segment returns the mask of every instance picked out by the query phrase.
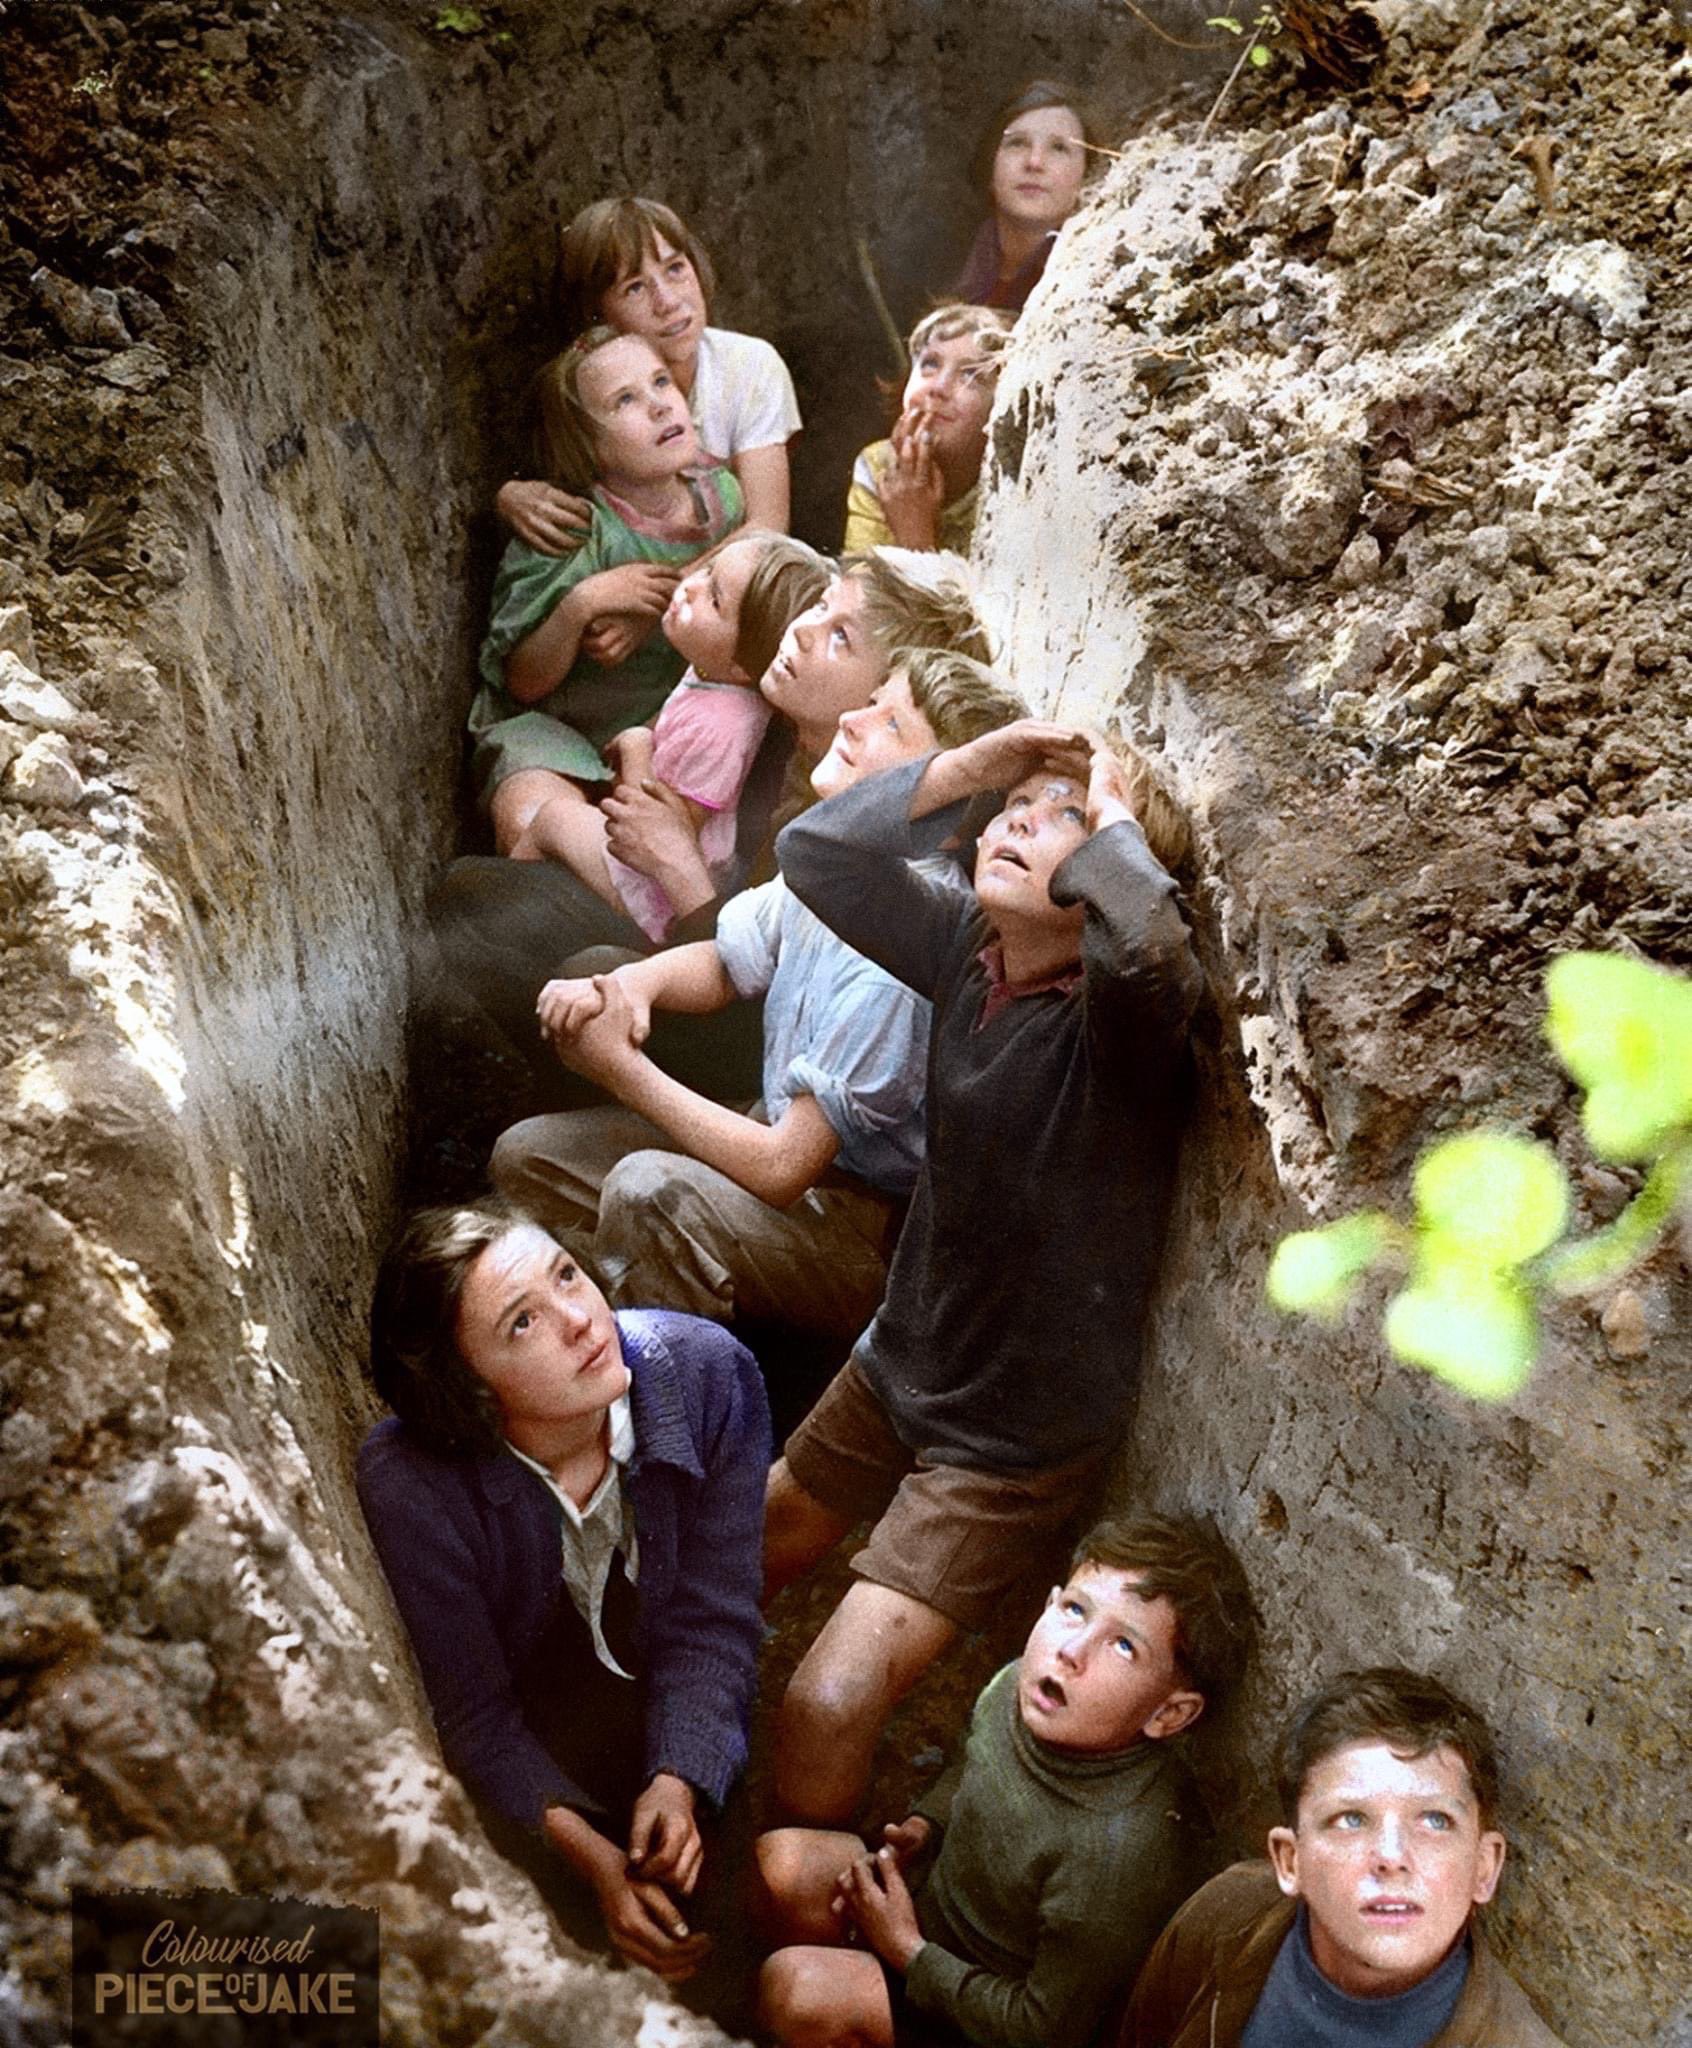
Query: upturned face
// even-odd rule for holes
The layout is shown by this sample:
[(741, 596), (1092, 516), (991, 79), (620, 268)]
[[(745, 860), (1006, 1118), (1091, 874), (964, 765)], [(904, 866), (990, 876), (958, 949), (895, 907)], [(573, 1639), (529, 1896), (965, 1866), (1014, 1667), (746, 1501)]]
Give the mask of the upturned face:
[(710, 680), (748, 682), (736, 659), (742, 601), (760, 553), (756, 543), (740, 542), (727, 545), (696, 565), (677, 585), (661, 622), (666, 638), (700, 676)]
[(613, 1315), (602, 1293), (555, 1240), (534, 1224), (515, 1225), (483, 1250), (467, 1271), (460, 1295), (456, 1333), (462, 1358), (495, 1395), (506, 1436), (554, 1426), (601, 1412), (627, 1390), (630, 1380)]
[(818, 795), (829, 796), (877, 772), (924, 755), (937, 745), (936, 735), (925, 714), (915, 705), (906, 675), (898, 669), (875, 690), (868, 705), (840, 715), (832, 745), (810, 777)]
[(1473, 1908), (1493, 1896), (1505, 1855), (1504, 1836), (1483, 1826), (1466, 1766), (1458, 1753), (1445, 1747), (1418, 1758), (1401, 1757), (1385, 1741), (1360, 1741), (1330, 1753), (1309, 1772), (1299, 1800), (1296, 1827), (1272, 1829), (1269, 1846), (1282, 1891), (1306, 1901), (1314, 1959), (1332, 1983), (1353, 1996), (1387, 1996), (1410, 1988), (1434, 1971), (1462, 1934)]
[(601, 317), (621, 332), (647, 339), (673, 367), (686, 366), (695, 358), (707, 319), (705, 295), (691, 259), (657, 234), (638, 267), (626, 273), (601, 296)]
[(1076, 208), (1086, 173), (1086, 154), (1081, 117), (1068, 107), (1045, 107), (1018, 115), (1005, 128), (996, 150), (990, 191), (996, 212), (1020, 227), (1048, 232), (1058, 229)]
[(1088, 838), (1085, 786), (1075, 778), (1042, 770), (1022, 780), (1007, 796), (1005, 807), (985, 827), (978, 842), (975, 870), (976, 897), (989, 916), (1035, 917), (1048, 924), (1056, 918), (1073, 918), (1078, 927), (1084, 914), (1079, 907), (1061, 911), (1050, 897), (1050, 882), (1061, 863)]
[(1123, 1749), (1143, 1737), (1161, 1740), (1189, 1724), (1202, 1708), (1202, 1696), (1185, 1683), (1176, 1660), (1177, 1621), (1167, 1597), (1144, 1598), (1136, 1574), (1097, 1564), (1082, 1564), (1065, 1587), (1054, 1589), (1028, 1640), (1018, 1672), (1018, 1708), (1025, 1726), (1041, 1740), (1063, 1750), (1102, 1753)]
[(926, 342), (915, 358), (901, 399), (905, 409), (920, 412), (931, 434), (935, 457), (961, 468), (978, 469), (985, 447), (985, 433), (993, 402), (997, 378), (997, 360), (983, 354), (976, 336), (963, 335)]
[(842, 713), (865, 706), (888, 673), (888, 658), (869, 631), (863, 616), (862, 585), (848, 575), (832, 581), (821, 600), (792, 622), (759, 686), (766, 700), (820, 750), (830, 743)]
[(626, 335), (599, 348), (581, 365), (577, 381), (581, 401), (594, 423), (594, 444), (601, 475), (612, 483), (643, 484), (671, 479), (700, 460), (697, 437), (688, 407), (666, 363), (649, 342)]

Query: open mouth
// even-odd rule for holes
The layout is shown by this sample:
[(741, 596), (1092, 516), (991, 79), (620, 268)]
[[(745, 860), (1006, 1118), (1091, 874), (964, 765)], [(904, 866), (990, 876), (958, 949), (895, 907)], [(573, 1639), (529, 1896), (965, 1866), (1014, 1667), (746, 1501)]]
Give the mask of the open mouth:
[(1045, 1676), (1038, 1680), (1034, 1688), (1035, 1702), (1049, 1710), (1062, 1709), (1067, 1703), (1066, 1694), (1061, 1683), (1053, 1677)]
[(661, 338), (671, 339), (678, 338), (687, 333), (693, 325), (692, 316), (688, 315), (676, 322), (660, 329)]
[(1003, 862), (1011, 865), (1024, 872), (1028, 872), (1028, 863), (1014, 848), (1004, 846), (994, 850), (988, 864)]
[(685, 429), (681, 424), (677, 423), (667, 427), (661, 432), (658, 438), (660, 446), (666, 445), (683, 436)]
[(1385, 1925), (1401, 1925), (1419, 1916), (1422, 1909), (1412, 1901), (1400, 1899), (1378, 1899), (1364, 1904), (1361, 1909), (1363, 1918), (1372, 1924)]

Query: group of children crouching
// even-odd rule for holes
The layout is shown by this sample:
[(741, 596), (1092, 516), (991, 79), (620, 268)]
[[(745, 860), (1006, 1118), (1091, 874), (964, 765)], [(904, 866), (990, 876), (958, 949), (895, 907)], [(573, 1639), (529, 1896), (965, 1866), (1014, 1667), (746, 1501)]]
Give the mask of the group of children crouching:
[[(1248, 1575), (1207, 1520), (1145, 1513), (1100, 1521), (1073, 1547), (1126, 1418), (1174, 1170), (1199, 969), (1177, 894), (1181, 825), (1149, 762), (1092, 734), (1035, 718), (991, 669), (964, 562), (934, 546), (873, 544), (836, 566), (783, 536), (786, 477), (765, 460), (781, 409), (732, 425), (766, 346), (703, 327), (709, 269), (673, 214), (622, 200), (571, 224), (565, 266), (590, 326), (540, 390), (554, 483), (510, 486), (506, 512), (532, 528), (502, 565), (473, 724), (475, 775), (500, 857), (458, 863), (435, 903), (444, 953), (468, 976), (490, 961), (486, 1001), (530, 1054), (575, 1076), (572, 1105), (513, 1123), (490, 1161), (499, 1198), (415, 1215), (384, 1260), (372, 1316), (373, 1377), (391, 1410), (360, 1453), (359, 1492), (450, 1762), (498, 1844), (533, 1873), (566, 1925), (681, 1984), (707, 1968), (713, 1915), (741, 1912), (719, 1823), (745, 1764), (766, 1602), (866, 1526), (848, 1589), (800, 1661), (775, 1714), (770, 1820), (754, 1851), (760, 2028), (793, 2047), (920, 2042), (1075, 2048), (1115, 2030), (1124, 2048), (1365, 2042), (1479, 2048), (1553, 2041), (1471, 1923), (1504, 1862), (1493, 1742), (1478, 1717), (1434, 1679), (1392, 1667), (1340, 1675), (1297, 1709), (1284, 1738), (1270, 1859), (1215, 1876), (1210, 1831), (1178, 1738), (1242, 1679), (1254, 1635)], [(868, 1845), (854, 1833), (887, 1717), (959, 1635), (1003, 1628), (1026, 1603), (1027, 1647), (980, 1694), (961, 1751), (912, 1812)], [(796, 1327), (852, 1351), (774, 1459), (764, 1377), (743, 1334)], [(760, 1098), (712, 1083), (696, 1033), (761, 999)], [(944, 313), (979, 393), (993, 356), (969, 308)], [(594, 478), (585, 541), (561, 554), (578, 509), (557, 487)], [(772, 837), (777, 873), (744, 887)]]

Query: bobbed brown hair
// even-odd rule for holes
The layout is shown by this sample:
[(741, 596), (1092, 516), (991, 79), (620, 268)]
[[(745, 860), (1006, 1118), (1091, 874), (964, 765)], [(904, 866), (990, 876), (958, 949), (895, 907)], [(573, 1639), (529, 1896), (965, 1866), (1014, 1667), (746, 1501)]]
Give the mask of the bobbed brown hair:
[(546, 363), (536, 375), (531, 386), (531, 407), (535, 423), (537, 465), (548, 480), (585, 496), (599, 477), (597, 423), (580, 395), (580, 373), (587, 362), (603, 348), (615, 342), (635, 339), (604, 322), (586, 328), (566, 349)]
[(1483, 1828), (1493, 1825), (1499, 1801), (1500, 1775), (1496, 1746), (1490, 1730), (1479, 1713), (1435, 1678), (1402, 1667), (1388, 1666), (1343, 1672), (1297, 1707), (1278, 1745), (1277, 1789), (1285, 1825), (1297, 1825), (1299, 1803), (1310, 1774), (1329, 1755), (1358, 1742), (1380, 1742), (1405, 1759), (1417, 1759), (1447, 1747), (1460, 1758), (1468, 1774)]
[(741, 543), (757, 543), (760, 553), (741, 597), (734, 661), (755, 683), (774, 660), (787, 629), (793, 620), (819, 602), (837, 571), (834, 562), (804, 542), (787, 535), (760, 528), (740, 528), (709, 551), (711, 555)]
[(648, 197), (628, 195), (595, 201), (579, 210), (561, 233), (558, 264), (559, 294), (566, 332), (573, 334), (602, 321), (604, 295), (656, 251), (660, 239), (688, 258), (697, 274), (708, 312), (716, 287), (716, 275), (710, 257), (695, 235), (669, 206)]
[(1103, 148), (1102, 135), (1096, 113), (1084, 94), (1067, 81), (1036, 77), (1024, 82), (1003, 102), (983, 129), (972, 164), (972, 177), (980, 193), (990, 198), (994, 167), (998, 149), (1006, 128), (1022, 114), (1048, 108), (1064, 108), (1074, 113), (1081, 124), (1089, 178), (1099, 160), (1097, 153)]
[(1108, 1517), (1095, 1524), (1078, 1542), (1071, 1564), (1071, 1576), (1090, 1564), (1134, 1575), (1143, 1599), (1167, 1598), (1176, 1620), (1175, 1650), (1179, 1668), (1213, 1711), (1243, 1676), (1254, 1652), (1257, 1618), (1249, 1584), (1237, 1557), (1208, 1517), (1140, 1513)]
[(424, 1447), (443, 1457), (464, 1458), (497, 1451), (503, 1442), (496, 1398), (463, 1356), (458, 1337), (458, 1317), (466, 1277), (482, 1253), (528, 1219), (501, 1201), (490, 1199), (468, 1206), (427, 1208), (410, 1215), (388, 1247), (378, 1271), (369, 1320), (369, 1369), (377, 1392)]

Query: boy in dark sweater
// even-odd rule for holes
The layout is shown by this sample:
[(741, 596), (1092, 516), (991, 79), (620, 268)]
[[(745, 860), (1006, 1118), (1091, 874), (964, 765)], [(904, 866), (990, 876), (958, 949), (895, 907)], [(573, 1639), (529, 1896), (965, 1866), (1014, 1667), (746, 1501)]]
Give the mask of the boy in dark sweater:
[[(1019, 1662), (1002, 1669), (979, 1696), (964, 1752), (872, 1857), (852, 1834), (787, 1828), (761, 1838), (758, 1865), (781, 1948), (763, 1967), (759, 1998), (766, 2029), (789, 2048), (825, 2048), (825, 2044), (976, 2043), (982, 2048), (1076, 2048), (1091, 2036), (1113, 1994), (1127, 1984), (1170, 1912), (1201, 1877), (1208, 1833), (1190, 1777), (1169, 1743), (1240, 1674), (1248, 1641), (1250, 1596), (1238, 1563), (1207, 1523), (1149, 1516), (1100, 1524), (1081, 1542), (1066, 1586), (1054, 1589)], [(938, 1860), (914, 1886), (905, 1873), (938, 1839)]]
[[(768, 1592), (807, 1571), (861, 1518), (877, 1519), (851, 1588), (794, 1674), (777, 1720), (777, 1794), (795, 1818), (838, 1825), (855, 1813), (887, 1713), (959, 1631), (983, 1628), (1071, 1531), (1122, 1425), (1135, 1382), (1142, 1311), (1155, 1267), (1178, 1139), (1188, 1026), (1201, 981), (1173, 882), (1147, 832), (1172, 859), (1180, 822), (1146, 770), (1073, 729), (1031, 719), (862, 782), (789, 825), (777, 848), (789, 888), (844, 940), (933, 1002), (926, 1154), (880, 1312), (770, 1474), (765, 1533)], [(972, 893), (916, 858), (938, 852), (960, 827), (965, 800), (996, 789), (1010, 794), (980, 837)]]

